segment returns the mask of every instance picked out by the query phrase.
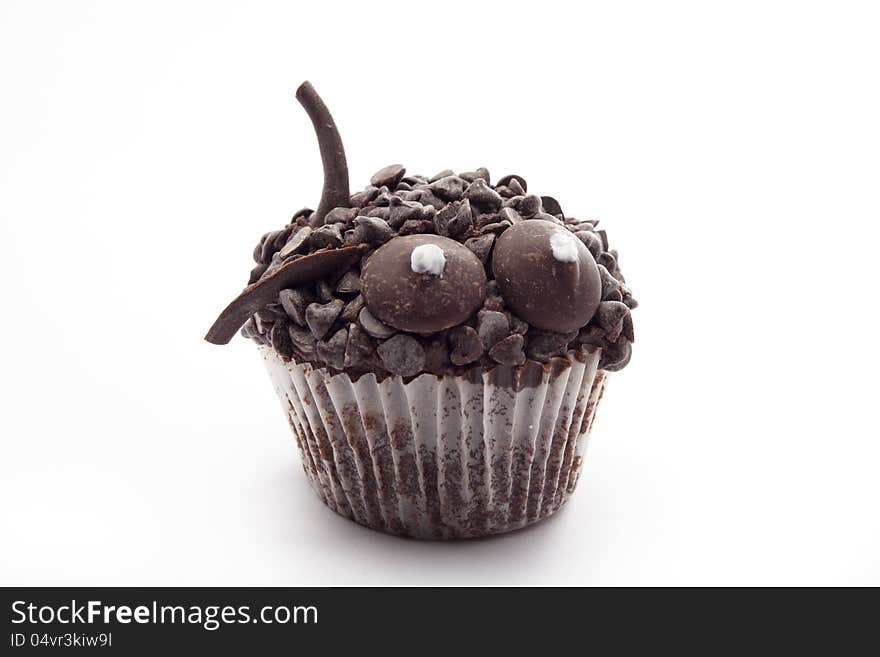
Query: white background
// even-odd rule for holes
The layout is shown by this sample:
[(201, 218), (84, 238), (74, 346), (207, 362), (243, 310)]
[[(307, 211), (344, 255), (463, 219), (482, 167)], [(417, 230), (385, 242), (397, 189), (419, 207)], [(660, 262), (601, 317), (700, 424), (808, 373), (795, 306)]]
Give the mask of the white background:
[[(0, 513), (0, 584), (174, 585), (547, 584), (880, 584), (880, 435), (877, 418), (877, 255), (880, 219), (880, 25), (876, 4), (845, 2), (616, 3), (526, 2), (351, 3), (3, 2), (0, 7), (0, 269), (2, 277)], [(216, 315), (246, 281), (254, 241), (318, 198), (322, 176), (314, 133), (292, 92), (310, 78), (331, 108), (346, 144), (354, 190), (385, 164), (402, 161), (413, 173), (487, 166), (494, 176), (520, 172), (536, 192), (557, 196), (569, 214), (603, 220), (641, 306), (635, 313), (637, 341), (632, 365), (610, 379), (579, 489), (564, 513), (535, 528), (501, 538), (452, 544), (408, 542), (362, 529), (322, 508), (305, 481), (292, 438), (254, 346), (240, 337), (223, 349), (201, 340)]]

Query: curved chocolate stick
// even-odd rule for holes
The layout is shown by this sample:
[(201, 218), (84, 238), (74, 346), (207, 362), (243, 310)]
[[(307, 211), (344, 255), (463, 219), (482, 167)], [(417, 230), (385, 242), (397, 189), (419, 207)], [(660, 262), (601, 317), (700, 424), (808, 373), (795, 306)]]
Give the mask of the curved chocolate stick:
[(341, 138), (332, 117), (327, 108), (311, 84), (307, 80), (296, 90), (296, 97), (310, 117), (317, 135), (324, 173), (324, 185), (319, 205), (311, 220), (312, 225), (321, 226), (327, 213), (335, 207), (348, 207), (350, 196), (347, 163)]
[(301, 258), (290, 261), (268, 276), (249, 286), (225, 308), (205, 336), (205, 340), (214, 344), (227, 344), (239, 329), (256, 311), (277, 300), (279, 292), (283, 289), (320, 279), (336, 271), (350, 267), (369, 246), (358, 245), (317, 252)]

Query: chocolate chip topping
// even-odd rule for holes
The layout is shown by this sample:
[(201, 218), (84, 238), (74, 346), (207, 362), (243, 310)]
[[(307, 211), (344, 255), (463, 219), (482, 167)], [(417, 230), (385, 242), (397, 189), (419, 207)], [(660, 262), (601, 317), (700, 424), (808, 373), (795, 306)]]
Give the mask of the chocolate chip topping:
[(482, 310), (477, 313), (477, 331), (483, 345), (484, 349), (489, 350), (497, 343), (503, 339), (508, 335), (510, 329), (508, 320), (503, 312), (488, 310)]
[[(363, 294), (370, 313), (381, 321), (400, 330), (424, 333), (440, 331), (465, 321), (479, 308), (485, 293), (486, 277), (483, 267), (472, 252), (456, 241), (436, 235), (412, 235), (396, 238), (380, 248), (367, 260), (362, 273)], [(446, 263), (441, 276), (412, 271), (411, 254), (416, 247), (427, 244), (435, 245), (442, 250)]]
[[(325, 168), (325, 189), (317, 212), (303, 207), (281, 229), (265, 233), (253, 251), (254, 266), (246, 289), (223, 312), (205, 338), (219, 344), (227, 342), (239, 327), (245, 337), (272, 348), (282, 357), (356, 375), (363, 374), (414, 376), (422, 372), (476, 376), (499, 365), (527, 365), (540, 381), (541, 369), (565, 367), (566, 358), (584, 351), (601, 351), (599, 367), (608, 371), (621, 370), (631, 359), (634, 330), (631, 311), (638, 305), (620, 272), (619, 257), (596, 221), (566, 217), (556, 198), (529, 194), (526, 180), (516, 175), (503, 176), (494, 187), (486, 168), (457, 173), (447, 169), (430, 178), (407, 173), (402, 165), (391, 165), (375, 173), (366, 189), (348, 196), (344, 152), (332, 148), (338, 137), (333, 124), (317, 125), (328, 116), (306, 89), (306, 101), (311, 107)], [(423, 244), (436, 244), (443, 253), (442, 269), (435, 253), (429, 265), (420, 259), (415, 273), (410, 258), (414, 247)], [(548, 237), (555, 233), (570, 237), (570, 242), (558, 237), (556, 257)]]
[(359, 319), (362, 326), (366, 333), (375, 338), (383, 339), (388, 338), (395, 334), (396, 330), (393, 328), (384, 324), (375, 318), (365, 306), (359, 314)]
[(425, 363), (425, 351), (418, 341), (411, 336), (404, 334), (398, 334), (379, 345), (377, 350), (383, 364), (389, 372), (403, 376), (412, 376), (421, 371)]
[(317, 342), (317, 355), (320, 359), (331, 367), (339, 370), (343, 369), (347, 343), (348, 341), (348, 333), (347, 329), (343, 328), (335, 332), (329, 340)]
[(502, 201), (502, 197), (481, 178), (476, 178), (468, 187), (464, 194), (465, 197), (473, 203), (488, 208), (496, 210), (501, 207)]
[(483, 343), (476, 330), (469, 326), (460, 326), (450, 330), (448, 340), (451, 348), (450, 357), (450, 361), (454, 364), (459, 366), (468, 364), (478, 360), (484, 353)]
[(337, 299), (324, 304), (314, 303), (308, 305), (305, 312), (306, 323), (316, 339), (320, 339), (325, 336), (342, 311), (344, 304), (341, 300)]
[(302, 289), (298, 288), (282, 290), (279, 294), (279, 300), (287, 315), (296, 323), (303, 328), (306, 324), (305, 313), (306, 306), (312, 302), (314, 298), (313, 295)]
[(523, 351), (524, 341), (523, 335), (513, 334), (495, 344), (489, 352), (489, 356), (497, 363), (505, 365), (521, 365), (527, 360)]
[(371, 177), (371, 185), (377, 188), (382, 186), (393, 187), (399, 183), (403, 178), (405, 174), (405, 169), (402, 165), (394, 164), (382, 168)]
[(541, 196), (542, 206), (544, 211), (552, 215), (562, 215), (563, 212), (559, 203), (556, 199), (550, 196)]

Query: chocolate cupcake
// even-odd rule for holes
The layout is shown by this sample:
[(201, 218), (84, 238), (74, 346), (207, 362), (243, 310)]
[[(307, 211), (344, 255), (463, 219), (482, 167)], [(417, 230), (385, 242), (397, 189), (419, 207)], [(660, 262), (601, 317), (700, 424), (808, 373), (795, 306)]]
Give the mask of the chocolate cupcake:
[(324, 190), (316, 210), (301, 209), (281, 228), (263, 235), (252, 254), (256, 262), (243, 292), (222, 312), (205, 339), (224, 345), (239, 331), (258, 345), (297, 442), (307, 478), (326, 506), (366, 527), (425, 540), (476, 537), (518, 529), (548, 516), (565, 504), (577, 484), (589, 432), (609, 374), (629, 363), (634, 338), (631, 311), (637, 305), (620, 271), (618, 255), (596, 221), (569, 217), (554, 197), (532, 194), (522, 176), (506, 175), (493, 184), (486, 168), (456, 174), (448, 169), (430, 177), (408, 173), (400, 164), (379, 169), (364, 189), (351, 195), (343, 146), (332, 117), (308, 81), (295, 93), (317, 131), (324, 170)]

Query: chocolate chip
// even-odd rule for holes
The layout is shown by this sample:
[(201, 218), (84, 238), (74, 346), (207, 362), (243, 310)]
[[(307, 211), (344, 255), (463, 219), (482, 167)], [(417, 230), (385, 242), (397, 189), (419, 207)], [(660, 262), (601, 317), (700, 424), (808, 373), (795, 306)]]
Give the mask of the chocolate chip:
[(502, 206), (502, 197), (494, 190), (481, 178), (476, 178), (468, 187), (464, 193), (465, 198), (469, 199), (473, 203), (496, 210)]
[(513, 177), (506, 185), (513, 191), (515, 195), (526, 195), (527, 187), (524, 180), (518, 177)]
[(612, 345), (604, 350), (598, 367), (607, 371), (618, 371), (627, 365), (631, 359), (632, 351), (632, 345), (624, 339)]
[(273, 248), (276, 252), (285, 245), (288, 239), (294, 232), (301, 227), (294, 225), (286, 225), (285, 228), (278, 232), (273, 241)]
[(526, 195), (521, 201), (518, 208), (519, 213), (524, 217), (530, 218), (542, 211), (542, 202), (540, 197), (536, 195)]
[(326, 224), (312, 231), (309, 240), (310, 245), (312, 249), (331, 248), (336, 248), (342, 245), (343, 239), (341, 229), (339, 224)]
[(373, 207), (368, 210), (365, 214), (365, 216), (378, 218), (382, 220), (387, 222), (390, 216), (390, 207)]
[(433, 219), (437, 235), (448, 236), (448, 224), (455, 216), (458, 210), (458, 203), (453, 203), (446, 206), (436, 213)]
[(240, 333), (243, 337), (248, 338), (252, 338), (258, 334), (253, 316), (252, 318), (251, 316), (241, 329)]
[(371, 362), (375, 349), (372, 341), (362, 328), (355, 323), (351, 323), (348, 327), (347, 342), (344, 357), (344, 363), (345, 367), (367, 367)]
[(423, 368), (425, 372), (442, 372), (447, 370), (451, 365), (449, 358), (449, 351), (446, 332), (439, 332), (441, 333), (431, 335), (422, 341), (422, 345), (425, 352), (425, 364)]
[(444, 178), (456, 175), (451, 169), (446, 169), (442, 171), (427, 179), (427, 183), (432, 183)]
[(403, 223), (398, 232), (399, 237), (414, 234), (420, 234), (431, 233), (435, 231), (435, 226), (433, 222), (429, 220), (420, 220), (412, 219)]
[(624, 296), (623, 301), (630, 309), (634, 309), (639, 305), (635, 298), (631, 297)]
[(495, 191), (504, 199), (510, 198), (516, 195), (515, 192), (506, 186), (495, 186)]
[(527, 187), (525, 179), (518, 175), (514, 174), (506, 175), (500, 178), (497, 183), (498, 186), (504, 185), (512, 188), (514, 184), (521, 188), (522, 190), (519, 194), (525, 194)]
[(386, 186), (390, 188), (395, 186), (398, 182), (402, 180), (405, 174), (405, 168), (399, 164), (392, 164), (381, 169), (371, 177), (371, 185), (378, 187)]
[(323, 341), (318, 341), (316, 350), (318, 358), (331, 367), (340, 370), (344, 367), (348, 333), (346, 329), (342, 328), (335, 333), (329, 340)]
[(265, 234), (253, 249), (252, 256), (254, 260), (257, 264), (266, 264), (261, 262), (263, 245), (266, 238)]
[(512, 333), (524, 335), (529, 329), (529, 324), (512, 313), (505, 310), (505, 314), (508, 319), (511, 334)]
[(393, 335), (397, 331), (393, 328), (386, 325), (377, 319), (370, 313), (368, 309), (364, 307), (360, 312), (358, 319), (366, 332), (373, 337), (380, 339), (384, 339)]
[(507, 317), (501, 312), (489, 310), (482, 310), (477, 313), (477, 331), (485, 349), (488, 350), (497, 343), (506, 337), (509, 332), (509, 323)]
[(515, 210), (508, 207), (506, 207), (501, 209), (499, 213), (499, 217), (504, 220), (507, 220), (511, 225), (514, 224), (519, 223), (523, 220), (521, 215)]
[(598, 259), (603, 250), (601, 238), (593, 232), (587, 231), (578, 231), (573, 234), (582, 242), (583, 242), (595, 259)]
[(513, 334), (499, 342), (489, 351), (489, 355), (495, 362), (505, 365), (520, 365), (524, 363), (526, 358), (523, 351), (524, 339), (522, 335), (517, 334)]
[(570, 229), (576, 232), (581, 231), (585, 231), (592, 232), (594, 229), (594, 222), (586, 220), (583, 221), (581, 220), (566, 218), (566, 222)]
[(461, 198), (467, 183), (456, 175), (452, 175), (440, 179), (430, 184), (429, 188), (436, 196), (447, 201), (455, 201)]
[(283, 358), (288, 359), (292, 357), (293, 351), (293, 345), (288, 330), (286, 322), (281, 321), (277, 321), (272, 328), (270, 335), (270, 342), (273, 347)]
[(365, 302), (362, 295), (358, 294), (355, 298), (348, 302), (344, 307), (340, 315), (340, 319), (345, 322), (348, 323), (356, 321), (360, 312), (364, 308)]
[(356, 208), (365, 206), (374, 198), (378, 192), (378, 187), (374, 186), (369, 186), (363, 191), (351, 195), (350, 200), (351, 206)]
[(269, 265), (263, 264), (258, 264), (251, 270), (248, 281), (248, 286), (258, 281), (262, 275), (267, 269)]
[(365, 216), (359, 216), (355, 218), (355, 229), (354, 238), (356, 243), (383, 244), (395, 236), (394, 230), (384, 221), (378, 218)]
[(305, 245), (312, 232), (312, 227), (304, 226), (291, 235), (279, 252), (279, 256), (284, 259), (296, 253), (305, 251)]
[(457, 238), (462, 236), (471, 228), (473, 221), (473, 216), (470, 201), (466, 199), (459, 204), (454, 217), (450, 220), (447, 228), (450, 236)]
[(256, 332), (262, 335), (268, 333), (271, 329), (274, 323), (274, 318), (270, 314), (268, 321), (265, 319), (266, 315), (260, 314), (260, 310), (252, 316), (254, 317)]
[(608, 252), (602, 252), (596, 259), (597, 263), (606, 267), (610, 271), (616, 271), (618, 268), (617, 262), (615, 256)]
[(328, 280), (324, 279), (325, 280), (320, 280), (316, 283), (315, 287), (317, 299), (320, 303), (328, 303), (334, 300), (335, 298), (332, 284)]
[(459, 326), (450, 330), (448, 336), (448, 341), (450, 348), (450, 360), (454, 365), (461, 366), (476, 361), (482, 356), (484, 351), (482, 342), (476, 330), (469, 326)]
[(468, 239), (464, 242), (464, 246), (473, 252), (481, 262), (485, 265), (488, 261), (496, 236), (490, 233)]
[(302, 225), (307, 222), (310, 218), (314, 211), (310, 208), (304, 207), (294, 213), (289, 223), (294, 224), (294, 223)]
[(314, 296), (308, 291), (298, 288), (282, 290), (279, 294), (279, 300), (285, 312), (289, 318), (301, 327), (306, 327), (305, 310), (306, 306), (314, 301)]
[(404, 200), (408, 201), (417, 202), (421, 199), (423, 193), (423, 189), (414, 189), (410, 191), (404, 191), (399, 193), (399, 197)]
[(280, 319), (285, 319), (286, 315), (282, 308), (280, 312), (271, 307), (267, 306), (258, 310), (254, 315), (254, 317), (265, 325), (271, 324)]
[(314, 303), (307, 305), (305, 314), (306, 322), (313, 334), (318, 339), (323, 338), (329, 330), (340, 314), (344, 306), (344, 301), (337, 299), (324, 304)]
[(577, 337), (577, 341), (586, 345), (591, 348), (604, 348), (608, 343), (604, 329), (594, 324), (590, 324), (580, 330)]
[(559, 203), (554, 197), (548, 196), (541, 196), (542, 204), (544, 211), (550, 214), (555, 215), (559, 215), (564, 214)]
[(389, 210), (387, 222), (393, 228), (400, 228), (405, 221), (420, 218), (423, 211), (423, 207), (420, 203), (413, 201), (405, 201), (396, 196), (397, 202), (392, 202)]
[(288, 330), (294, 348), (301, 354), (307, 358), (312, 358), (315, 354), (315, 350), (317, 341), (313, 334), (308, 330), (290, 323)]
[(623, 303), (624, 299), (623, 295), (619, 289), (613, 290), (603, 294), (602, 301), (619, 301)]
[(607, 268), (600, 264), (597, 266), (600, 276), (602, 287), (602, 301), (616, 300), (618, 301), (621, 299), (613, 299), (615, 293), (622, 297), (620, 290), (620, 284), (610, 273)]
[(270, 275), (282, 267), (283, 264), (292, 260), (296, 257), (301, 257), (301, 254), (295, 254), (295, 256), (291, 256), (285, 260), (281, 258), (279, 253), (275, 253), (272, 257), (271, 261), (266, 268), (266, 269), (260, 277), (262, 278)]
[(359, 273), (356, 269), (350, 269), (341, 276), (335, 287), (335, 292), (342, 294), (350, 294), (360, 292), (361, 284)]
[(385, 368), (392, 373), (404, 376), (414, 375), (423, 369), (425, 362), (425, 351), (415, 338), (405, 334), (398, 334), (378, 346), (377, 352)]
[(565, 355), (568, 343), (571, 341), (569, 335), (546, 332), (529, 332), (528, 345), (526, 352), (529, 358), (542, 362), (546, 362), (555, 356)]
[(275, 240), (282, 231), (272, 231), (264, 236), (261, 249), (260, 262), (267, 263), (269, 262), (274, 254), (277, 250), (274, 245)]
[(602, 329), (606, 331), (609, 341), (615, 342), (621, 333), (623, 325), (624, 318), (630, 313), (630, 309), (623, 303), (615, 301), (605, 301), (600, 303), (595, 315), (595, 321)]
[(324, 222), (326, 224), (339, 223), (346, 224), (352, 221), (358, 213), (357, 208), (348, 208), (338, 207), (329, 211), (325, 217)]
[(427, 206), (432, 206), (438, 210), (442, 208), (446, 205), (446, 201), (442, 199), (429, 190), (424, 190), (419, 200), (422, 205)]
[(460, 173), (459, 176), (467, 182), (471, 183), (478, 179), (483, 179), (488, 185), (490, 182), (490, 178), (488, 169), (481, 167), (475, 171), (471, 171)]
[(606, 230), (597, 230), (596, 233), (600, 237), (603, 246), (603, 250), (608, 251), (609, 245)]
[(634, 327), (631, 313), (627, 313), (624, 318), (621, 331), (621, 336), (627, 339), (628, 341), (633, 342), (635, 341), (634, 331)]
[(479, 231), (484, 234), (493, 233), (491, 234), (499, 235), (512, 225), (508, 220), (503, 220), (505, 221), (491, 223), (484, 226)]
[(504, 310), (504, 301), (502, 297), (496, 293), (492, 295), (487, 295), (483, 305), (484, 310), (496, 311), (500, 312)]

